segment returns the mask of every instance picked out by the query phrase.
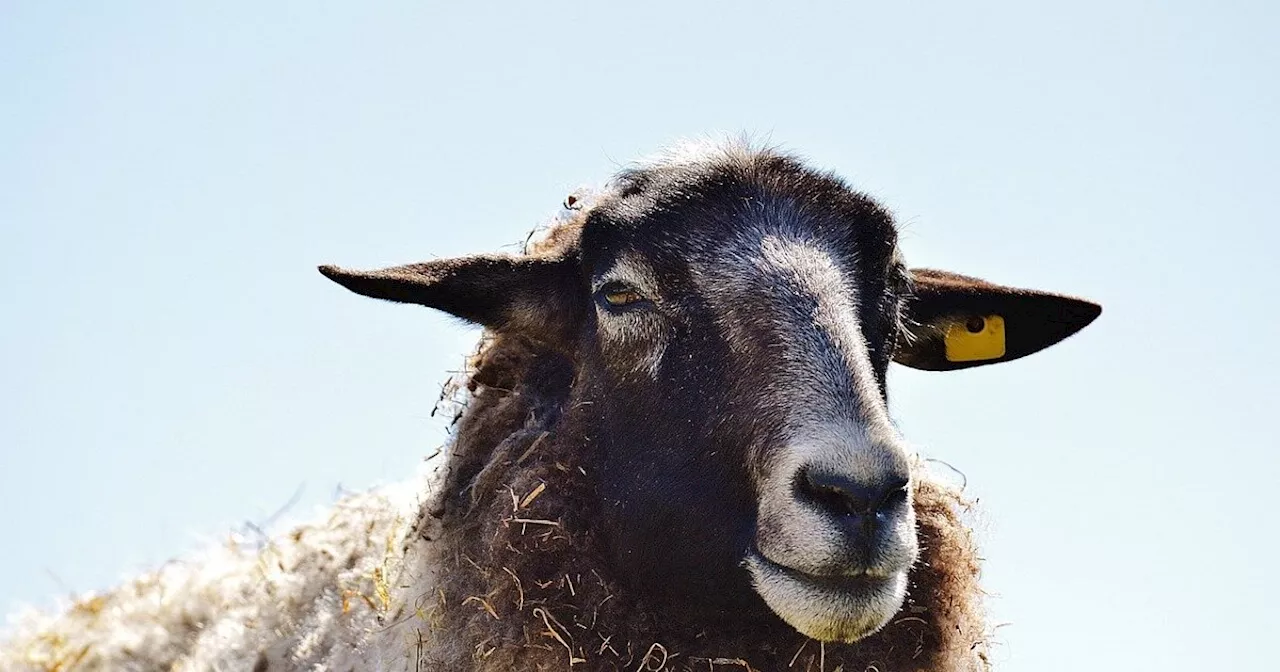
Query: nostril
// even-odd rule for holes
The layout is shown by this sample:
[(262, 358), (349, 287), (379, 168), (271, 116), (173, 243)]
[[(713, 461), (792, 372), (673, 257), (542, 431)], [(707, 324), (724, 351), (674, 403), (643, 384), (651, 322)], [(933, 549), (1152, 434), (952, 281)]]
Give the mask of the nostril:
[(849, 477), (824, 470), (807, 469), (800, 479), (801, 494), (825, 511), (838, 514), (863, 514), (868, 513), (875, 498), (875, 493)]
[(884, 511), (906, 501), (908, 494), (908, 480), (899, 478), (877, 479), (871, 482), (858, 481), (849, 476), (822, 469), (810, 469), (801, 472), (797, 485), (800, 496), (827, 512), (838, 515), (862, 515)]
[(909, 500), (910, 490), (910, 484), (908, 479), (895, 479), (884, 488), (876, 509), (878, 511), (884, 511), (892, 507), (904, 504)]

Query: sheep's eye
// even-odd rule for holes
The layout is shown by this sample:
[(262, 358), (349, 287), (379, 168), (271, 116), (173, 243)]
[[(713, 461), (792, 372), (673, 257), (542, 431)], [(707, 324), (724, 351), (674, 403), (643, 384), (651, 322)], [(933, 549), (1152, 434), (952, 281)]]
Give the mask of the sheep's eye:
[(609, 307), (621, 307), (630, 306), (648, 300), (632, 287), (619, 282), (610, 282), (601, 287), (598, 294)]

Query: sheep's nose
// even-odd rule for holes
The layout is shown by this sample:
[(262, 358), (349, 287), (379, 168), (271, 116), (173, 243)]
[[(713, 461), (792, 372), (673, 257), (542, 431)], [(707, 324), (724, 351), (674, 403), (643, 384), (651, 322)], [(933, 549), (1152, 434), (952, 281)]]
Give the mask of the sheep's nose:
[(858, 480), (848, 475), (837, 473), (827, 469), (809, 468), (801, 473), (797, 485), (799, 497), (828, 514), (840, 518), (851, 516), (856, 517), (866, 517), (867, 522), (872, 522), (877, 517), (872, 514), (887, 513), (908, 499), (908, 478), (888, 475), (868, 480)]

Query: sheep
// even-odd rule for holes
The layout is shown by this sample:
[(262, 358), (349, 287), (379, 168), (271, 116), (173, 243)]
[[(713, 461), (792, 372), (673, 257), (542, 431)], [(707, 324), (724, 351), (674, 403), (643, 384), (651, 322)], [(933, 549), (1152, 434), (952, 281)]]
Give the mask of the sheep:
[(436, 308), (486, 328), (479, 348), (453, 387), (460, 404), (446, 452), (414, 480), (340, 501), (328, 517), (257, 546), (235, 543), (168, 566), (111, 592), (83, 597), (57, 616), (27, 616), (0, 650), (0, 668), (42, 670), (608, 670), (987, 670), (979, 555), (965, 517), (970, 503), (901, 438), (888, 417), (885, 374), (890, 362), (939, 372), (1010, 361), (1058, 343), (1096, 319), (1101, 307), (1082, 299), (998, 285), (967, 276), (905, 266), (890, 213), (837, 178), (778, 150), (731, 142), (670, 153), (622, 172), (597, 194), (571, 196), (558, 219), (520, 255), (478, 255), (361, 272), (323, 265), (323, 275), (360, 295)]

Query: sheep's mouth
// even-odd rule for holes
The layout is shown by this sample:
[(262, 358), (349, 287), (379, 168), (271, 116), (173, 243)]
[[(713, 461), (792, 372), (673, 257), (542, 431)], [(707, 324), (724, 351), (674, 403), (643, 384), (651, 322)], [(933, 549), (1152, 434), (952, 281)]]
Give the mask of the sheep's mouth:
[(872, 589), (879, 583), (891, 578), (890, 574), (877, 574), (867, 570), (850, 569), (841, 573), (823, 574), (814, 574), (790, 567), (772, 560), (757, 549), (753, 549), (749, 555), (747, 563), (757, 562), (767, 566), (771, 570), (785, 575), (794, 580), (802, 581), (826, 590), (856, 592)]
[(774, 613), (803, 634), (822, 641), (854, 642), (879, 630), (900, 608), (905, 597), (907, 582), (907, 571), (886, 575), (875, 575), (865, 572), (835, 575), (812, 575), (772, 561), (753, 548), (747, 555), (744, 563), (751, 575), (754, 588)]

